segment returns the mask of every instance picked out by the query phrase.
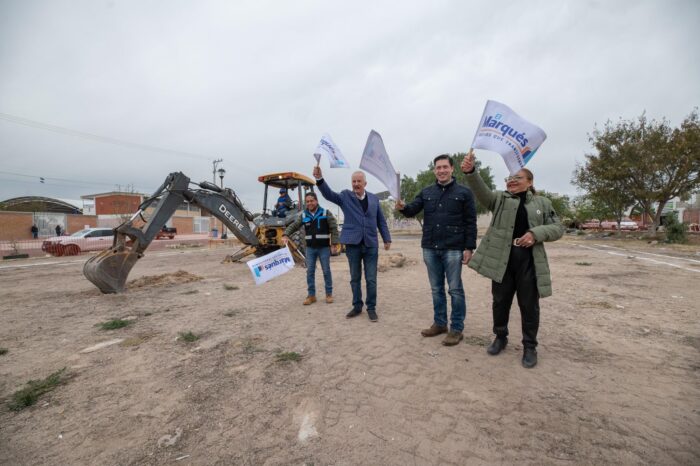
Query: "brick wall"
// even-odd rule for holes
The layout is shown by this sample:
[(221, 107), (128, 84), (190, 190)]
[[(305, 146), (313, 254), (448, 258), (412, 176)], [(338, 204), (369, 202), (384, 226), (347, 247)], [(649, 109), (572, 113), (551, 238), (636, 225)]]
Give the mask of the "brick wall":
[(131, 214), (137, 211), (142, 199), (140, 195), (122, 194), (99, 196), (95, 198), (95, 214), (100, 215), (127, 214)]
[(683, 213), (683, 217), (682, 221), (685, 223), (700, 223), (700, 209), (696, 208), (686, 208)]
[(9, 240), (32, 239), (31, 227), (34, 222), (34, 218), (32, 213), (16, 212), (4, 212), (0, 211), (0, 240)]
[(78, 215), (70, 214), (66, 216), (66, 224), (67, 234), (71, 234), (86, 228), (85, 226), (88, 225), (88, 227), (97, 227), (97, 216), (89, 215)]
[(176, 228), (178, 234), (193, 234), (193, 221), (192, 217), (171, 217), (172, 226)]

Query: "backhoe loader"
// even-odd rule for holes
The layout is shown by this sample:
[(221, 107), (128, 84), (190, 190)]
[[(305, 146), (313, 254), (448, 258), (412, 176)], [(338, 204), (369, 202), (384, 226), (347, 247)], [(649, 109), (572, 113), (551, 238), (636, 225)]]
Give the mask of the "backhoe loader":
[[(135, 263), (144, 256), (144, 252), (176, 210), (179, 205), (186, 202), (207, 212), (219, 219), (244, 246), (238, 251), (226, 257), (227, 261), (237, 261), (252, 254), (259, 256), (266, 254), (282, 247), (282, 238), (284, 230), (300, 211), (303, 204), (303, 194), (309, 190), (313, 191), (314, 180), (294, 172), (284, 172), (261, 176), (257, 179), (265, 184), (265, 192), (262, 215), (255, 217), (246, 209), (234, 191), (228, 188), (221, 188), (209, 182), (192, 183), (188, 177), (179, 171), (170, 174), (156, 191), (140, 205), (138, 210), (130, 219), (114, 229), (114, 238), (112, 246), (89, 259), (84, 265), (83, 274), (104, 293), (116, 293), (124, 291), (127, 278)], [(267, 209), (268, 191), (270, 187), (275, 188), (285, 187), (290, 193), (295, 192), (297, 199), (285, 217), (278, 217), (272, 209)], [(303, 232), (299, 232), (288, 244), (297, 264), (305, 264)], [(146, 209), (155, 203), (155, 208), (146, 219)]]

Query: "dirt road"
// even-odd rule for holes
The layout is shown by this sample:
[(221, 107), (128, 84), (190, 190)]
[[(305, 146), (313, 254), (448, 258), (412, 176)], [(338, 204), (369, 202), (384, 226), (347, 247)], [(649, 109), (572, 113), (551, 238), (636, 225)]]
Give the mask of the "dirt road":
[[(515, 463), (524, 464), (700, 464), (700, 256), (692, 249), (674, 250), (638, 242), (590, 241), (568, 238), (547, 246), (554, 279), (554, 296), (543, 300), (538, 367), (528, 371), (520, 366), (520, 318), (516, 307), (511, 316), (511, 342), (504, 354), (492, 358), (484, 350), (491, 338), (490, 282), (466, 269), (463, 273), (469, 303), (464, 343), (450, 349), (440, 344), (440, 338), (424, 339), (418, 332), (432, 322), (431, 296), (417, 238), (395, 240), (391, 253), (404, 253), (408, 263), (379, 274), (378, 323), (371, 323), (365, 315), (346, 321), (350, 298), (348, 266), (344, 257), (332, 258), (336, 303), (301, 306), (305, 293), (305, 271), (300, 268), (257, 288), (244, 264), (221, 264), (225, 249), (152, 252), (137, 264), (130, 279), (142, 279), (122, 295), (103, 295), (81, 275), (82, 260), (57, 258), (0, 267), (0, 347), (9, 349), (0, 359), (0, 395), (5, 400), (30, 379), (40, 379), (66, 366), (67, 381), (19, 413), (0, 406), (0, 464), (129, 464), (402, 465)], [(104, 331), (95, 325), (116, 317), (132, 322), (126, 328)], [(190, 344), (178, 338), (178, 333), (190, 331), (200, 338)]]

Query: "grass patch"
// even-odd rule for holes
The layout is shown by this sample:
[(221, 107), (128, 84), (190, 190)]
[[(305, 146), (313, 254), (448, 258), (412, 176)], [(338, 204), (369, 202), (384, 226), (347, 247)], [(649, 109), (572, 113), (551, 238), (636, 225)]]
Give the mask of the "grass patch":
[(480, 346), (484, 347), (488, 346), (491, 342), (490, 339), (482, 336), (465, 336), (464, 339), (465, 344), (476, 346)]
[(0, 355), (5, 355), (10, 351), (7, 348), (0, 348)]
[(243, 352), (247, 354), (252, 354), (265, 351), (258, 346), (259, 338), (248, 338), (243, 341)]
[(188, 343), (191, 343), (198, 340), (200, 337), (192, 332), (190, 331), (186, 331), (188, 332), (179, 332), (179, 338), (184, 341)]
[(144, 342), (145, 341), (143, 338), (137, 337), (131, 337), (126, 339), (120, 343), (120, 346), (125, 347), (134, 347), (138, 346)]
[(196, 290), (190, 290), (183, 293), (181, 294), (186, 295), (190, 295), (199, 293), (199, 290), (195, 289)]
[(613, 306), (609, 303), (604, 301), (583, 301), (578, 304), (582, 307), (591, 307), (605, 309), (612, 309)]
[(593, 264), (589, 262), (576, 262), (575, 264), (579, 266), (590, 266)]
[(276, 355), (276, 358), (277, 362), (296, 362), (301, 361), (302, 357), (302, 355), (296, 352), (281, 352)]
[(239, 288), (237, 285), (225, 284), (223, 286), (225, 290), (231, 291), (232, 290), (238, 290)]
[(20, 411), (36, 403), (40, 396), (52, 390), (64, 381), (63, 375), (66, 369), (65, 367), (57, 371), (42, 380), (31, 380), (26, 383), (26, 387), (17, 391), (13, 394), (9, 403), (9, 408), (14, 411)]
[(132, 323), (131, 321), (119, 319), (114, 319), (102, 323), (97, 325), (103, 330), (114, 330), (126, 327)]

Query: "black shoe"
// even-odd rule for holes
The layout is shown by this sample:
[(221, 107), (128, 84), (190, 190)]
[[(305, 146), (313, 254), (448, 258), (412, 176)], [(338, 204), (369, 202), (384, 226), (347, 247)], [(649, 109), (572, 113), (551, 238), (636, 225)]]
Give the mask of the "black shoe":
[(346, 318), (352, 318), (357, 316), (361, 314), (362, 310), (363, 309), (352, 309), (351, 311), (346, 314)]
[(487, 349), (487, 353), (491, 355), (496, 355), (506, 348), (508, 342), (507, 337), (496, 337), (491, 345)]
[(524, 348), (524, 351), (522, 361), (522, 365), (526, 368), (530, 368), (534, 367), (537, 363), (537, 352), (535, 348)]
[(367, 310), (368, 316), (370, 321), (375, 322), (379, 321), (378, 320), (378, 317), (376, 311), (374, 310), (369, 310), (369, 309)]

